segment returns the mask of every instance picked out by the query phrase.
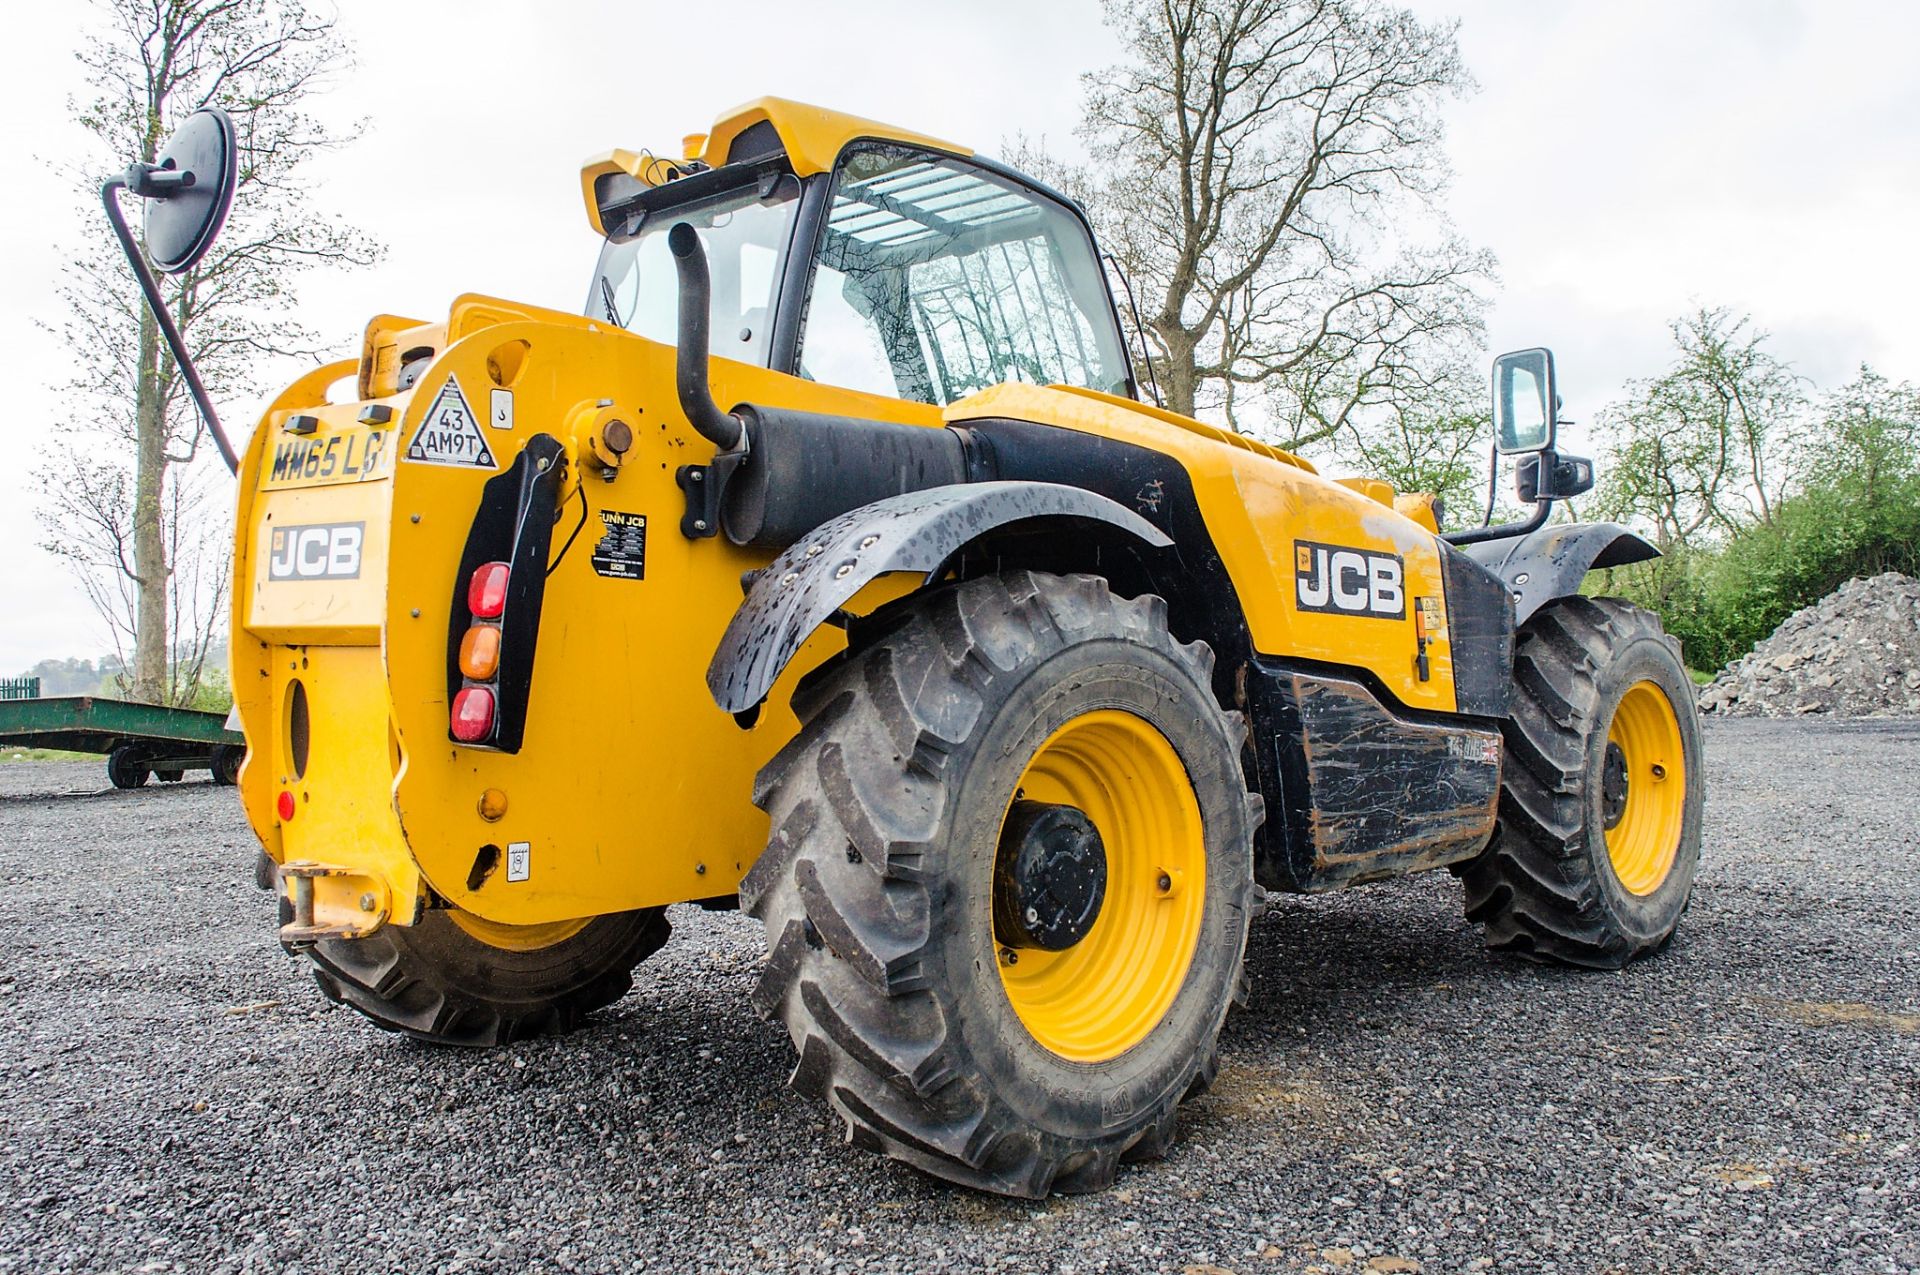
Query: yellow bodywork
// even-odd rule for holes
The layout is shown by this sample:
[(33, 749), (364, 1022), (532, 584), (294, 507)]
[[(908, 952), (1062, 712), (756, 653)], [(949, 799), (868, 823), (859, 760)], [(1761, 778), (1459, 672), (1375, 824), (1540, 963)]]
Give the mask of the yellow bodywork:
[[(841, 150), (851, 142), (862, 139), (899, 142), (963, 157), (973, 155), (973, 150), (898, 127), (786, 99), (770, 96), (758, 98), (722, 113), (708, 133), (687, 138), (691, 144), (679, 158), (717, 166), (726, 162), (734, 141), (745, 130), (761, 122), (769, 123), (779, 136), (795, 174), (801, 178), (830, 170)], [(581, 169), (581, 190), (589, 223), (596, 235), (605, 235), (595, 189), (599, 177), (621, 172), (646, 185), (659, 185), (679, 170), (676, 157), (616, 148), (588, 160)]]
[[(681, 534), (676, 467), (710, 461), (714, 448), (689, 426), (676, 400), (672, 349), (593, 319), (468, 295), (439, 324), (385, 315), (369, 323), (359, 360), (320, 368), (286, 389), (265, 413), (242, 460), (233, 587), (232, 685), (250, 748), (240, 787), (249, 819), (276, 862), (313, 865), (313, 924), (355, 934), (376, 923), (414, 924), (428, 905), (450, 904), (497, 946), (514, 947), (512, 927), (549, 927), (590, 915), (733, 894), (766, 841), (766, 819), (749, 798), (755, 773), (798, 729), (788, 701), (796, 680), (844, 647), (841, 630), (823, 627), (800, 650), (749, 727), (714, 705), (704, 671), (742, 597), (742, 576), (772, 556)], [(1091, 390), (1009, 384), (941, 408), (865, 394), (716, 358), (711, 376), (720, 403), (753, 402), (931, 427), (989, 417), (1021, 419), (1140, 445), (1182, 464), (1260, 652), (1365, 668), (1392, 698), (1413, 709), (1455, 709), (1439, 551), (1430, 523), (1396, 512), (1391, 488), (1334, 484), (1291, 455), (1191, 419)], [(449, 739), (449, 627), (458, 567), (483, 487), (537, 432), (555, 436), (573, 452), (543, 605), (524, 741), (517, 754), (462, 747)], [(1310, 612), (1294, 606), (1298, 538), (1402, 556), (1407, 612), (1399, 621)], [(745, 128), (771, 121), (799, 172), (825, 171), (848, 140), (876, 136), (968, 152), (896, 129), (767, 97), (722, 116), (704, 143), (716, 163)], [(407, 442), (450, 382), (481, 419), (492, 467), (434, 465), (407, 459)], [(343, 578), (276, 579), (268, 565), (304, 528), (361, 526), (356, 573)], [(645, 519), (644, 578), (597, 575), (589, 557), (610, 523), (631, 529)], [(612, 469), (586, 453), (613, 416), (632, 427), (633, 445)], [(854, 601), (857, 612), (919, 585), (917, 579), (882, 578)], [(641, 175), (645, 157), (616, 151), (583, 174), (591, 214), (593, 175), (613, 168)], [(1426, 676), (1417, 668), (1416, 610), (1430, 640)], [(416, 385), (400, 389), (403, 365), (432, 352)], [(293, 717), (296, 681), (306, 696), (304, 743)], [(525, 872), (481, 871), (507, 853)]]

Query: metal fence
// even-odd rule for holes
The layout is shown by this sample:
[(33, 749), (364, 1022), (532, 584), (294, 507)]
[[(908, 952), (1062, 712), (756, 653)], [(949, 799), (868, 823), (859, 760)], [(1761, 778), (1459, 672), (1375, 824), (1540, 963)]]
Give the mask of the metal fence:
[(36, 699), (40, 697), (41, 681), (39, 677), (25, 676), (0, 680), (0, 700), (17, 700)]

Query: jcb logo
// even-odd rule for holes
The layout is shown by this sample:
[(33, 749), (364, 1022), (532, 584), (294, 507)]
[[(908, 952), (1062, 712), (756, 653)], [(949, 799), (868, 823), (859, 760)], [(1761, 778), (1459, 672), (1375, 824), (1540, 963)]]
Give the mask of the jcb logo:
[(364, 539), (364, 522), (275, 527), (268, 561), (270, 581), (358, 578), (360, 571), (362, 546)]
[(1404, 569), (1402, 559), (1396, 555), (1304, 541), (1295, 541), (1297, 603), (1299, 610), (1398, 619), (1405, 617)]

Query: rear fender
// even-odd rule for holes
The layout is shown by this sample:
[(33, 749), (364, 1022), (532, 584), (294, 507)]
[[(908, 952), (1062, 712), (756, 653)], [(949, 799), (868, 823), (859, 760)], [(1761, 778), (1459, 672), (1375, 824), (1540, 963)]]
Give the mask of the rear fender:
[(724, 634), (709, 667), (707, 681), (716, 703), (728, 712), (741, 713), (760, 703), (803, 642), (872, 580), (889, 572), (916, 572), (933, 581), (956, 553), (982, 536), (1012, 525), (1058, 520), (1067, 525), (1091, 522), (1117, 528), (1150, 548), (1167, 548), (1173, 543), (1165, 533), (1115, 501), (1080, 488), (1041, 482), (998, 481), (949, 485), (882, 499), (831, 519), (795, 543), (759, 575)]
[(1535, 612), (1554, 599), (1578, 594), (1587, 572), (1661, 557), (1659, 549), (1636, 533), (1616, 523), (1553, 523), (1522, 537), (1459, 546), (1460, 550), (1502, 579), (1514, 597), (1516, 625), (1523, 624)]

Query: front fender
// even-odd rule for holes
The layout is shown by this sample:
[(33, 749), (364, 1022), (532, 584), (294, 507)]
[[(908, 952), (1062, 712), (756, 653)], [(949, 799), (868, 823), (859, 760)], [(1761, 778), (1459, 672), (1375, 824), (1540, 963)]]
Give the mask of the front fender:
[(793, 544), (759, 576), (723, 636), (708, 670), (708, 687), (721, 709), (738, 714), (760, 703), (803, 642), (869, 582), (888, 572), (917, 571), (932, 580), (957, 551), (985, 534), (1016, 523), (1047, 519), (1100, 523), (1120, 529), (1151, 548), (1169, 548), (1172, 539), (1143, 518), (1107, 497), (1067, 485), (1020, 481), (997, 481), (944, 486), (882, 499), (833, 518)]
[(1460, 546), (1460, 550), (1502, 579), (1514, 596), (1516, 626), (1524, 623), (1534, 612), (1554, 599), (1577, 594), (1588, 571), (1643, 561), (1661, 556), (1658, 548), (1633, 531), (1616, 523), (1564, 523), (1547, 525), (1527, 535), (1510, 540), (1495, 540)]

